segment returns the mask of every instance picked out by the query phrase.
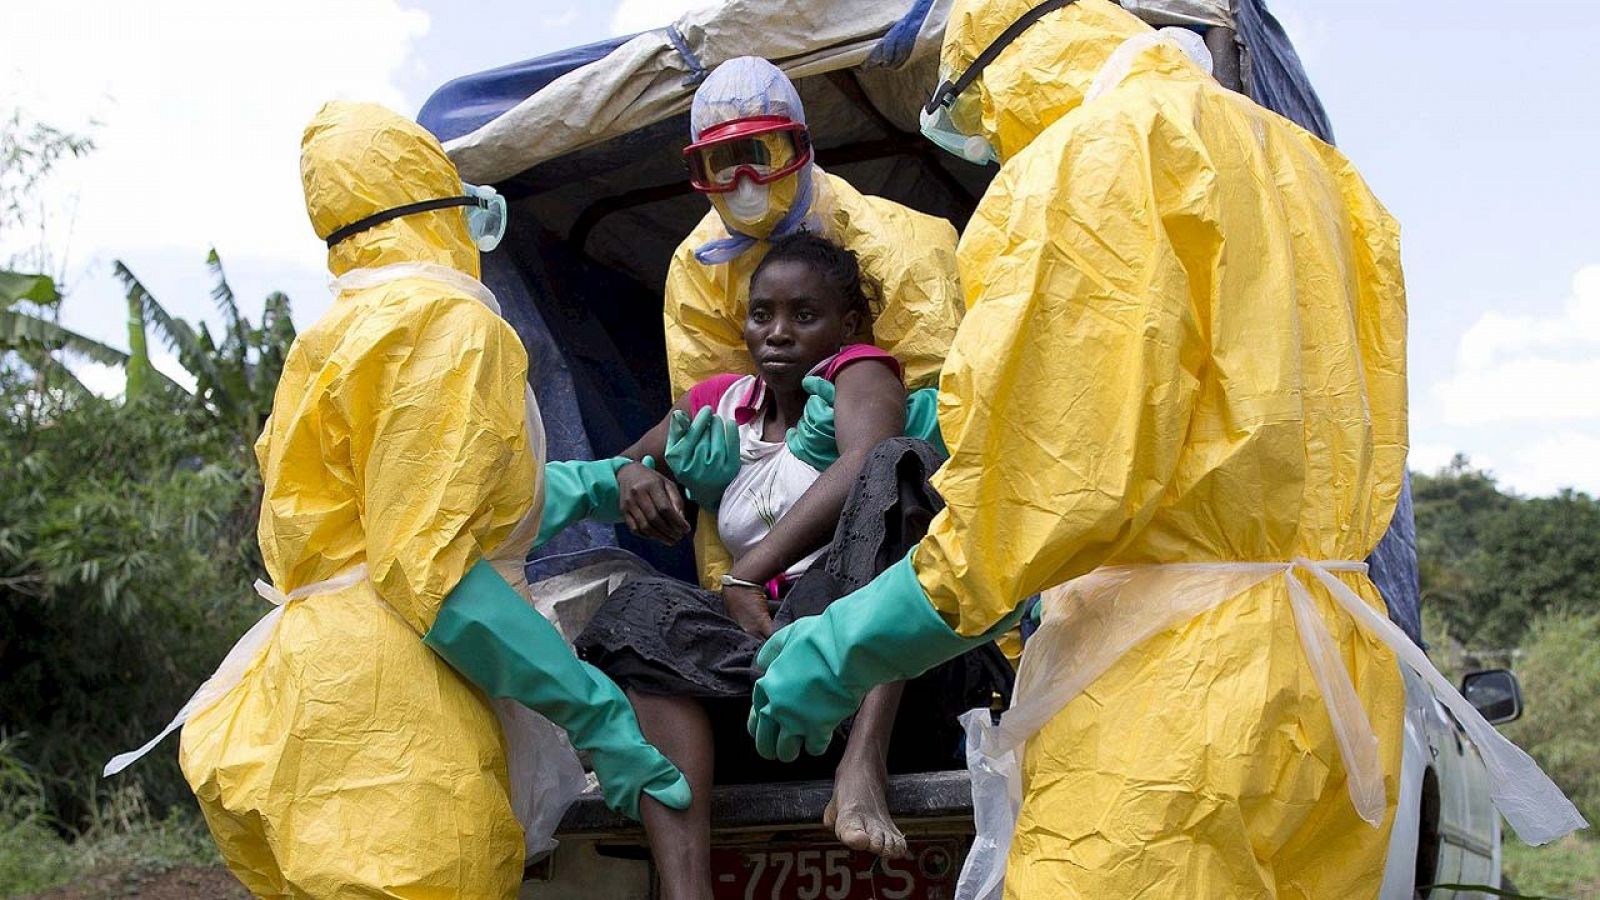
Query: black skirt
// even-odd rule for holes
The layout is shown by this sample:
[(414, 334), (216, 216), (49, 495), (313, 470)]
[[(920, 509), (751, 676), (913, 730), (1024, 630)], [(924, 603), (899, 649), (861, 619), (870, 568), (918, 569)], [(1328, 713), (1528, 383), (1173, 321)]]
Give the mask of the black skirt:
[[(829, 774), (845, 740), (836, 739), (827, 757), (777, 768), (756, 756), (744, 729), (752, 688), (760, 673), (754, 665), (762, 640), (745, 632), (725, 611), (719, 594), (668, 577), (639, 577), (622, 584), (613, 592), (575, 644), (579, 654), (624, 687), (641, 693), (698, 698), (707, 702), (718, 746), (718, 781), (767, 780), (779, 771), (787, 778)], [(822, 612), (831, 602), (863, 586), (913, 548), (944, 504), (927, 480), (943, 461), (935, 449), (923, 441), (895, 437), (873, 449), (844, 506), (830, 549), (783, 596), (774, 616), (775, 627)], [(900, 705), (890, 752), (891, 771), (927, 771), (961, 766), (961, 730), (956, 718), (968, 709), (1008, 703), (1014, 679), (1012, 668), (995, 646), (989, 644), (935, 668), (909, 683)]]

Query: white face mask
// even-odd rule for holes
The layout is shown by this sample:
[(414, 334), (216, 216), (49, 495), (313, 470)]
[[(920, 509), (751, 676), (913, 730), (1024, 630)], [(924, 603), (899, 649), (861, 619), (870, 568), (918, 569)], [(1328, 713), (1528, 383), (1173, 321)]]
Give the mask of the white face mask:
[(766, 216), (769, 206), (769, 186), (754, 183), (750, 178), (740, 178), (734, 190), (722, 193), (722, 200), (729, 215), (743, 223), (756, 223)]

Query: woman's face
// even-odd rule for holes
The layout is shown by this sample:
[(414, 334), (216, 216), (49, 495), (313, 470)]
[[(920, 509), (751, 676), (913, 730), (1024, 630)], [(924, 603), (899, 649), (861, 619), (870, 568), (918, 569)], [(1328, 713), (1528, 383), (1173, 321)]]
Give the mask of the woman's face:
[(744, 334), (748, 350), (762, 378), (775, 390), (799, 390), (802, 379), (819, 363), (839, 350), (860, 326), (860, 312), (846, 309), (847, 301), (829, 286), (815, 267), (799, 261), (784, 260), (765, 266), (752, 281)]

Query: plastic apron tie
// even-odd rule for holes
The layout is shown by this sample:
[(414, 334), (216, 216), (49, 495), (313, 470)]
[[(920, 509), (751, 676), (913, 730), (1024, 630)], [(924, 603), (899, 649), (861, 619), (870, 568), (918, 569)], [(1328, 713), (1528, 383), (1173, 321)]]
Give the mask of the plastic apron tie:
[(286, 594), (259, 578), (253, 585), (257, 593), (274, 607), (245, 633), (228, 652), (216, 670), (196, 691), (164, 729), (140, 748), (117, 755), (108, 762), (103, 771), (103, 778), (115, 775), (137, 761), (153, 749), (168, 735), (182, 726), (193, 716), (206, 709), (236, 687), (273, 637), (286, 608), (293, 603), (316, 595), (332, 593), (365, 582), (367, 578), (367, 566), (363, 563), (332, 578), (299, 587)]
[(985, 709), (963, 714), (978, 833), (958, 884), (956, 900), (986, 900), (1000, 895), (1011, 842), (1023, 797), (1020, 752), (1025, 742), (1127, 653), (1154, 635), (1188, 621), (1274, 577), (1284, 577), (1303, 651), (1326, 704), (1347, 774), (1347, 787), (1358, 814), (1377, 828), (1387, 811), (1377, 739), (1328, 631), (1297, 569), (1317, 579), (1364, 631), (1384, 643), (1428, 682), (1442, 703), (1455, 715), (1481, 752), (1489, 774), (1495, 805), (1527, 843), (1545, 843), (1587, 823), (1527, 755), (1498, 733), (1432, 665), (1418, 647), (1335, 576), (1335, 572), (1367, 572), (1365, 562), (1295, 559), (1291, 562), (1189, 563), (1101, 568), (1045, 593), (1045, 619), (1022, 655), (1012, 707), (996, 727)]

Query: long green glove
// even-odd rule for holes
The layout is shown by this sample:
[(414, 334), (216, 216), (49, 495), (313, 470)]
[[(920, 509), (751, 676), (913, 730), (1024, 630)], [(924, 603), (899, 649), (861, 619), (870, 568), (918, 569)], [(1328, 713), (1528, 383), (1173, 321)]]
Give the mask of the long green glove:
[[(545, 496), (539, 531), (534, 546), (539, 547), (574, 523), (589, 517), (608, 524), (622, 521), (617, 472), (633, 461), (624, 456), (610, 459), (589, 461), (579, 460), (547, 462), (544, 468), (544, 482)], [(653, 460), (645, 458), (644, 465), (654, 468)]]
[(919, 584), (910, 553), (861, 589), (831, 604), (822, 614), (799, 620), (776, 633), (759, 652), (756, 666), (766, 671), (754, 687), (748, 726), (761, 756), (792, 762), (803, 748), (813, 756), (825, 752), (839, 723), (858, 709), (863, 698), (876, 685), (910, 679), (947, 660), (989, 642), (1014, 625), (1022, 610), (1010, 614), (977, 639), (957, 635), (940, 617)]
[(473, 567), (447, 597), (432, 628), (423, 641), (463, 675), (493, 697), (513, 699), (538, 712), (566, 730), (575, 747), (588, 751), (608, 807), (637, 820), (641, 791), (674, 809), (687, 809), (692, 796), (683, 774), (642, 736), (629, 703), (622, 691), (600, 671), (578, 660), (555, 628), (514, 590), (483, 560)]
[[(808, 376), (801, 384), (809, 395), (801, 421), (787, 432), (786, 441), (791, 451), (796, 457), (821, 472), (838, 459), (835, 426), (835, 385), (820, 377)], [(908, 394), (904, 435), (930, 442), (943, 454), (949, 455), (940, 433), (937, 412), (937, 389), (925, 388)]]
[(710, 407), (702, 407), (691, 421), (687, 413), (677, 409), (671, 413), (664, 457), (676, 480), (683, 485), (689, 497), (702, 507), (713, 512), (718, 508), (726, 488), (737, 475), (740, 467), (738, 427), (734, 422), (716, 415)]

